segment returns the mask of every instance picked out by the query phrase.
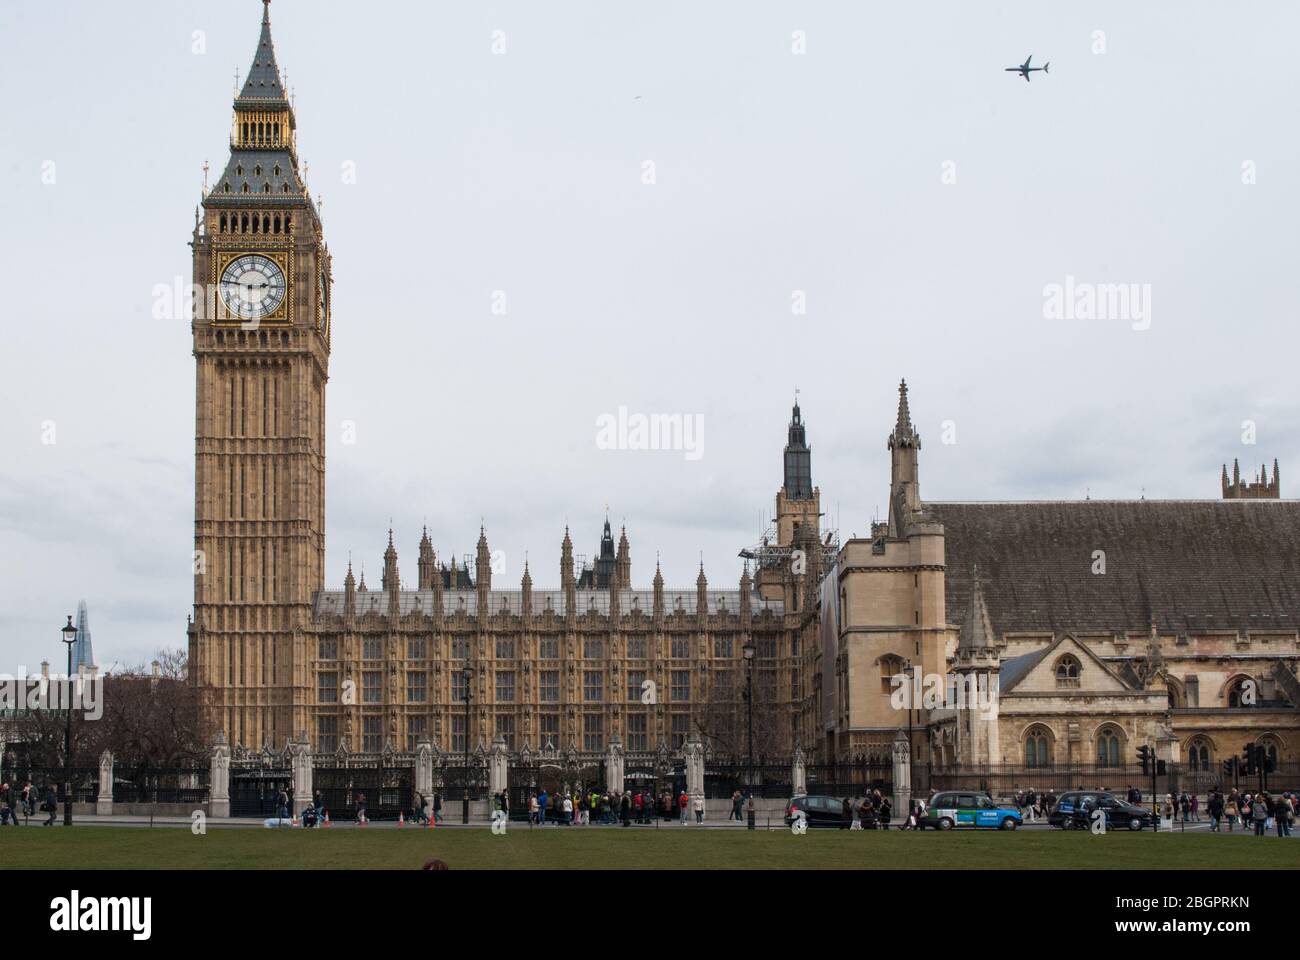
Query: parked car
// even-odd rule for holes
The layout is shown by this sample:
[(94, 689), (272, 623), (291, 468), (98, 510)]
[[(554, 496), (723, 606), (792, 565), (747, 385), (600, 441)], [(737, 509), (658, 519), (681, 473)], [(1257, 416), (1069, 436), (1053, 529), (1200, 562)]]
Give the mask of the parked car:
[(851, 820), (843, 815), (843, 799), (821, 795), (805, 795), (792, 798), (788, 803), (784, 822), (787, 827), (791, 826), (796, 818), (796, 811), (803, 811), (809, 827), (826, 827), (849, 828)]
[(920, 828), (932, 827), (941, 830), (948, 830), (956, 827), (991, 828), (1014, 831), (1022, 824), (1022, 813), (1013, 807), (1000, 807), (989, 795), (970, 791), (948, 791), (935, 794), (930, 800), (928, 810), (919, 823)]
[(1135, 805), (1111, 793), (1103, 791), (1073, 791), (1061, 795), (1048, 817), (1049, 824), (1066, 829), (1090, 829), (1093, 810), (1104, 810), (1108, 830), (1125, 828), (1136, 831), (1150, 828), (1153, 815), (1151, 809)]

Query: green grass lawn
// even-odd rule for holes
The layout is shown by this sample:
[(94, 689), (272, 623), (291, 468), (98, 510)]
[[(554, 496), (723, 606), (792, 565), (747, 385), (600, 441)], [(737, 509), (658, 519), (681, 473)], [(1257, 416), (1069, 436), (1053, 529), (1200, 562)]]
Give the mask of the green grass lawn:
[(1300, 842), (1274, 838), (1114, 833), (1103, 837), (1055, 831), (916, 833), (823, 830), (795, 836), (785, 831), (695, 830), (673, 826), (657, 830), (514, 828), (505, 836), (493, 836), (489, 829), (315, 830), (210, 829), (203, 837), (175, 828), (88, 827), (47, 830), (32, 828), (0, 831), (0, 847), (8, 864), (25, 868), (225, 869), (416, 869), (431, 856), (442, 859), (453, 869), (517, 868), (856, 869), (1035, 868), (1184, 869), (1297, 868), (1300, 864)]

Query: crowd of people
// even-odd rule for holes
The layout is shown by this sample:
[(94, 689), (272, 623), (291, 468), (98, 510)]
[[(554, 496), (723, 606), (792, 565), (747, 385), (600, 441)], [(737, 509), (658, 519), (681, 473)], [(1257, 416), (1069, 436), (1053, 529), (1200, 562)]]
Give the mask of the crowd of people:
[[(26, 780), (20, 788), (17, 783), (0, 783), (0, 825), (21, 825), (35, 815), (37, 804), (37, 791), (31, 780)], [(39, 804), (40, 810), (49, 815), (42, 825), (49, 826), (54, 824), (58, 805), (54, 784), (48, 784)]]
[[(705, 805), (702, 797), (692, 798), (684, 791), (675, 797), (670, 790), (656, 794), (647, 788), (622, 791), (571, 790), (552, 794), (542, 788), (529, 796), (527, 810), (528, 822), (540, 826), (550, 823), (558, 825), (577, 826), (620, 823), (625, 827), (634, 823), (649, 824), (659, 820), (687, 823), (692, 813), (697, 823), (704, 822)], [(508, 795), (503, 791), (493, 795), (493, 808), (511, 814)], [(733, 816), (739, 819), (741, 801), (738, 793), (733, 798)]]
[[(1243, 829), (1252, 828), (1255, 835), (1262, 836), (1270, 829), (1274, 829), (1279, 837), (1289, 837), (1296, 817), (1297, 797), (1288, 791), (1274, 798), (1266, 790), (1252, 794), (1239, 792), (1235, 787), (1226, 795), (1219, 791), (1209, 791), (1206, 805), (1211, 831), (1220, 832), (1225, 820), (1230, 833), (1239, 822)], [(1181, 812), (1183, 821), (1199, 819), (1196, 798), (1183, 793), (1176, 800), (1171, 793), (1166, 795), (1163, 808), (1165, 819), (1173, 819), (1176, 812)]]

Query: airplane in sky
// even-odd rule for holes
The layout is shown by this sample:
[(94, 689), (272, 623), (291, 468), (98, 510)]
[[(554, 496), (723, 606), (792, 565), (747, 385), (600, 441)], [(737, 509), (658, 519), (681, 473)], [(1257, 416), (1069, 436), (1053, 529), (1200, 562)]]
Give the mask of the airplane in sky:
[(1048, 72), (1050, 62), (1041, 67), (1031, 67), (1030, 64), (1032, 58), (1031, 54), (1022, 65), (1014, 67), (1005, 68), (1005, 72), (1013, 72), (1021, 74), (1027, 82), (1030, 80), (1029, 73), (1037, 71)]

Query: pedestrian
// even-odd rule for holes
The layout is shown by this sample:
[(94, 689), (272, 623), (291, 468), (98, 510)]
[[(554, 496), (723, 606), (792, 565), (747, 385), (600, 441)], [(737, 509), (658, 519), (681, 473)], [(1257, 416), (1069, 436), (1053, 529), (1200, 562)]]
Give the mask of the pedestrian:
[(289, 819), (289, 800), (287, 792), (281, 789), (278, 794), (277, 801), (277, 816), (282, 820)]
[(853, 819), (853, 812), (852, 805), (847, 797), (842, 801), (841, 818), (841, 829), (846, 829), (850, 827)]
[(1193, 821), (1200, 821), (1199, 810), (1199, 798), (1197, 794), (1193, 793), (1190, 798), (1190, 803), (1192, 818)]
[(702, 824), (704, 821), (705, 805), (704, 800), (702, 795), (697, 795), (694, 799), (693, 804), (695, 815), (696, 824)]
[(1289, 792), (1285, 792), (1279, 802), (1278, 807), (1275, 812), (1278, 828), (1278, 836), (1291, 837), (1291, 826), (1295, 819), (1296, 807), (1295, 797)]
[(741, 793), (739, 789), (734, 790), (731, 798), (732, 804), (732, 810), (728, 820), (733, 819), (739, 822), (742, 820), (741, 811)]
[(881, 830), (888, 830), (892, 812), (892, 806), (889, 798), (882, 797), (878, 810), (878, 816)]
[(1223, 816), (1225, 803), (1222, 794), (1216, 791), (1211, 791), (1208, 796), (1207, 801), (1207, 809), (1210, 819), (1212, 832), (1220, 832), (1220, 822)]
[(545, 825), (547, 809), (549, 798), (544, 786), (537, 795), (538, 811), (538, 823), (540, 827)]
[(326, 818), (327, 814), (320, 791), (315, 791), (313, 802), (314, 809), (318, 818), (323, 821)]
[(631, 825), (632, 800), (628, 794), (624, 792), (620, 806), (620, 819), (623, 827), (627, 827)]
[(433, 799), (433, 816), (435, 824), (442, 822), (442, 817), (441, 812), (443, 803), (441, 793), (436, 790)]
[(1228, 826), (1228, 832), (1232, 832), (1237, 819), (1239, 808), (1239, 799), (1237, 790), (1234, 788), (1230, 793), (1224, 805), (1224, 811)]
[(44, 800), (41, 805), (41, 809), (49, 814), (48, 818), (43, 825), (47, 826), (54, 825), (57, 808), (57, 799), (53, 784), (47, 784)]
[(685, 826), (688, 821), (688, 814), (689, 798), (687, 793), (683, 790), (678, 798), (678, 805), (680, 813), (680, 823)]
[(26, 780), (22, 789), (21, 798), (21, 805), (24, 818), (24, 826), (34, 811), (35, 799), (32, 781)]
[(530, 797), (529, 802), (529, 820), (530, 824), (539, 824), (538, 814), (539, 810), (538, 797), (535, 795)]
[(367, 802), (364, 792), (358, 792), (356, 795), (357, 821), (359, 825), (363, 825), (368, 822), (367, 813)]
[(569, 825), (573, 825), (573, 817), (574, 809), (572, 797), (566, 794), (563, 801), (564, 824)]
[(1251, 814), (1255, 835), (1264, 836), (1269, 815), (1267, 793), (1260, 792), (1251, 802)]
[(413, 798), (412, 819), (417, 823), (423, 822), (424, 814), (425, 799), (419, 791), (414, 791)]

